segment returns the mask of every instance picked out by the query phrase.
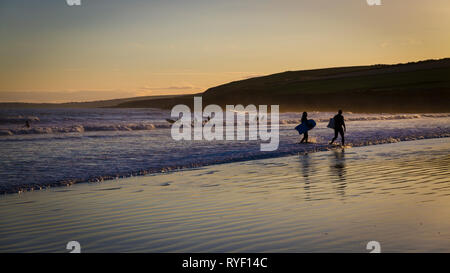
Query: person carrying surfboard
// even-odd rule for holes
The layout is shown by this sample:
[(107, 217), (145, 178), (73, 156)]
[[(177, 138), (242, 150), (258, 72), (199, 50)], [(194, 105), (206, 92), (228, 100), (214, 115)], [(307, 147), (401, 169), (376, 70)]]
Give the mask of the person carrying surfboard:
[[(307, 112), (303, 112), (301, 120), (301, 124), (304, 124), (302, 125), (307, 126), (308, 119), (307, 118)], [(304, 135), (301, 141), (299, 142), (302, 143), (308, 143), (308, 131), (305, 131), (303, 135)]]
[(337, 139), (339, 133), (341, 135), (342, 141), (342, 146), (344, 146), (345, 145), (344, 132), (346, 132), (346, 128), (344, 118), (342, 114), (342, 110), (339, 110), (337, 115), (335, 115), (333, 119), (334, 121), (334, 129), (335, 135), (333, 139), (331, 140), (330, 145)]
[(313, 129), (316, 125), (316, 123), (313, 119), (309, 120), (307, 118), (307, 113), (305, 112), (304, 111), (301, 120), (301, 124), (298, 125), (293, 129), (297, 130), (300, 135), (302, 135), (303, 133), (304, 136), (300, 143), (308, 143), (308, 131)]

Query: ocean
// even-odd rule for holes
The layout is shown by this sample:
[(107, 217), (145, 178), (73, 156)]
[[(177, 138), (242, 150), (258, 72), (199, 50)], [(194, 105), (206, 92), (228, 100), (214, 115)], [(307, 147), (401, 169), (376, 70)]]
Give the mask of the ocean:
[[(98, 108), (91, 109), (0, 109), (0, 193), (14, 193), (82, 182), (96, 182), (152, 173), (160, 173), (221, 163), (226, 163), (268, 158), (312, 152), (330, 150), (328, 143), (335, 133), (325, 126), (334, 113), (318, 112), (310, 112), (308, 118), (316, 120), (318, 126), (309, 133), (311, 144), (299, 145), (300, 135), (293, 129), (300, 121), (301, 113), (280, 113), (280, 146), (275, 152), (260, 152), (260, 141), (176, 141), (172, 139), (170, 131), (171, 126), (166, 120), (170, 115), (170, 111), (155, 109), (116, 109)], [(450, 114), (357, 114), (344, 112), (347, 124), (346, 143), (354, 147), (368, 145), (429, 138), (446, 137), (450, 136)], [(24, 126), (27, 120), (31, 123), (31, 129)]]

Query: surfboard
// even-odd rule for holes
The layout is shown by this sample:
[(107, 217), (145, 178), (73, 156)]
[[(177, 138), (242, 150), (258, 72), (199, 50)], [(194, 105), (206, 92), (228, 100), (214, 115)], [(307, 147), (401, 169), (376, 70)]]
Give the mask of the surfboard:
[(334, 129), (335, 127), (335, 123), (334, 118), (331, 118), (327, 126), (327, 128), (329, 128)]
[(307, 120), (306, 124), (300, 124), (294, 128), (300, 133), (298, 134), (303, 134), (308, 131), (312, 129), (316, 126), (316, 122), (313, 120)]
[(165, 120), (171, 124), (172, 124), (176, 121), (171, 119), (167, 119)]

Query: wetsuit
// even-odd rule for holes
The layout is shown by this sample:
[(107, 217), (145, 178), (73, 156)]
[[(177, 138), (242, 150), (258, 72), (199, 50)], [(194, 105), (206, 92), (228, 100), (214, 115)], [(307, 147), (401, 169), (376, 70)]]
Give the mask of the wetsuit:
[[(304, 134), (304, 136), (300, 143), (307, 142), (308, 142), (308, 132), (307, 130)], [(301, 124), (303, 124), (308, 127), (307, 124), (307, 117), (302, 117), (301, 122)]]
[(344, 145), (345, 141), (344, 137), (344, 133), (345, 123), (343, 115), (339, 114), (338, 113), (335, 117), (334, 115), (334, 120), (335, 128), (334, 126), (335, 134), (335, 135), (331, 142), (332, 144), (337, 138), (339, 133), (341, 135), (342, 141), (342, 145)]

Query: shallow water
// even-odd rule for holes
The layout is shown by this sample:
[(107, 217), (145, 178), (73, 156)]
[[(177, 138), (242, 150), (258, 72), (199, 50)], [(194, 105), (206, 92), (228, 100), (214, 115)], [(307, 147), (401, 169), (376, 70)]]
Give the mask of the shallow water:
[(450, 142), (448, 138), (442, 138), (328, 151), (302, 155), (217, 165), (165, 174), (159, 174), (58, 188), (0, 197), (0, 252), (66, 252), (65, 247), (68, 241), (79, 240), (83, 252), (367, 252), (366, 243), (373, 240), (380, 242), (383, 252), (450, 252), (450, 242)]
[[(198, 166), (288, 155), (294, 155), (300, 152), (329, 149), (328, 144), (334, 132), (326, 127), (328, 119), (335, 113), (313, 112), (309, 113), (309, 117), (318, 121), (316, 128), (310, 132), (310, 139), (315, 143), (308, 145), (297, 145), (300, 139), (298, 134), (293, 128), (299, 123), (300, 113), (283, 113), (280, 117), (280, 144), (278, 150), (271, 152), (260, 152), (260, 141), (175, 141), (171, 138), (170, 124), (164, 120), (171, 117), (169, 111), (150, 109), (0, 109), (0, 193), (9, 193), (49, 186), (60, 185), (119, 177)], [(347, 120), (347, 143), (357, 146), (370, 144), (394, 142), (404, 140), (450, 136), (450, 114), (358, 114), (344, 113)], [(32, 120), (32, 129), (25, 129), (23, 122), (28, 119)]]

